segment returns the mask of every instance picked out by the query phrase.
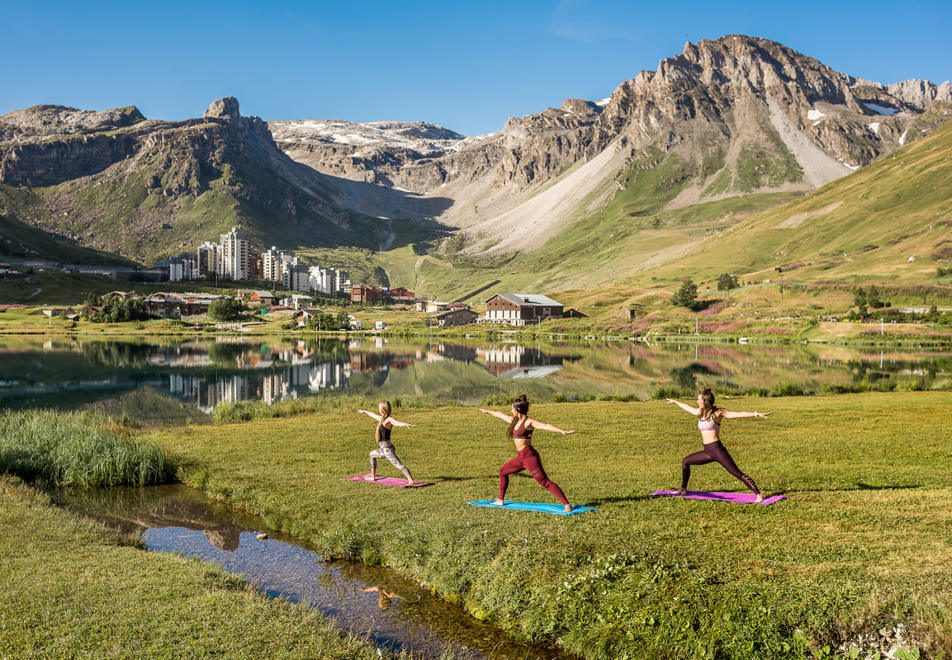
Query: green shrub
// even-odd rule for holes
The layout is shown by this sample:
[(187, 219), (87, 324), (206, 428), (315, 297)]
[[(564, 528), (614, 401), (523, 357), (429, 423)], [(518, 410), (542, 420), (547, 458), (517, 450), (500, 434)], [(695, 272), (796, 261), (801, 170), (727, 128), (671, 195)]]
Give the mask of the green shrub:
[(747, 388), (744, 392), (745, 396), (757, 397), (765, 397), (769, 396), (770, 392), (767, 388), (761, 387), (752, 386)]
[(652, 400), (665, 400), (669, 398), (677, 399), (675, 398), (691, 397), (692, 393), (690, 390), (673, 386), (660, 386), (652, 392), (651, 397)]
[(213, 319), (223, 321), (231, 321), (240, 319), (244, 308), (241, 302), (235, 299), (228, 297), (213, 300), (209, 307), (208, 316)]
[(770, 394), (775, 397), (796, 396), (804, 396), (806, 393), (802, 385), (789, 381), (784, 382), (776, 383), (771, 390)]
[(161, 449), (153, 445), (136, 442), (128, 433), (106, 427), (104, 420), (87, 413), (64, 413), (47, 410), (31, 410), (19, 412), (4, 412), (0, 417), (0, 472), (17, 475), (28, 481), (43, 481), (57, 485), (77, 485), (91, 487), (156, 484), (171, 481), (174, 475), (174, 467)]

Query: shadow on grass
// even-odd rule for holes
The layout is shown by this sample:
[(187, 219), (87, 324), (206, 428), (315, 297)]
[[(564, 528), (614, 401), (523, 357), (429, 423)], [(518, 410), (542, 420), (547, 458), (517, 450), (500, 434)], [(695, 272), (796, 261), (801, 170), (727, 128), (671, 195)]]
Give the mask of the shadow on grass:
[[(845, 492), (865, 490), (884, 491), (893, 490), (916, 489), (925, 487), (921, 484), (887, 485), (872, 485), (861, 482), (857, 482), (855, 486), (848, 486), (824, 488), (793, 488), (781, 489), (770, 491), (773, 494), (780, 494), (785, 495), (789, 493), (830, 492)], [(742, 490), (734, 491), (721, 491), (724, 492), (749, 492)]]
[(645, 501), (654, 498), (650, 495), (633, 495), (628, 497), (621, 496), (613, 497), (593, 498), (589, 500), (586, 505), (589, 506), (600, 506), (608, 503), (631, 502)]

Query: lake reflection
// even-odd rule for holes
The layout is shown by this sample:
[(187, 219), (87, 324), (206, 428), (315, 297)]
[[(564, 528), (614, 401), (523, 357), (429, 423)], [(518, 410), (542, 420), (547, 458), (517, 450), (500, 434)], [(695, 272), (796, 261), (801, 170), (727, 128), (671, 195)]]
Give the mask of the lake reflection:
[(192, 341), (109, 341), (35, 342), (21, 338), (0, 339), (0, 406), (9, 408), (46, 407), (66, 409), (85, 408), (116, 415), (126, 415), (143, 423), (173, 424), (206, 421), (218, 403), (257, 400), (271, 403), (310, 396), (344, 394), (381, 398), (422, 395), (438, 400), (474, 404), (489, 395), (523, 392), (538, 400), (583, 398), (608, 394), (646, 399), (660, 386), (770, 389), (782, 383), (793, 383), (807, 391), (887, 380), (901, 386), (930, 386), (952, 375), (952, 358), (947, 351), (871, 353), (840, 347), (810, 346), (669, 345), (649, 346), (641, 343), (525, 344), (506, 342), (487, 344), (368, 339), (257, 339), (221, 337)]

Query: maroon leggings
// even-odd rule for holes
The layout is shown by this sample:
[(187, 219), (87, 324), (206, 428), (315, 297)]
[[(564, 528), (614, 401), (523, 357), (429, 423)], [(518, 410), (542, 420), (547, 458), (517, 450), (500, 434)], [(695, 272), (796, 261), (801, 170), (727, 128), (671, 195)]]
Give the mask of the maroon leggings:
[(556, 497), (560, 503), (567, 505), (568, 501), (557, 484), (549, 480), (542, 466), (539, 455), (533, 447), (529, 446), (517, 452), (516, 457), (504, 464), (499, 470), (499, 499), (503, 500), (507, 489), (510, 475), (527, 469), (534, 479)]
[(704, 444), (704, 450), (697, 452), (686, 457), (682, 460), (682, 483), (681, 487), (686, 489), (690, 474), (690, 466), (704, 464), (716, 461), (721, 465), (733, 476), (741, 481), (755, 493), (759, 495), (759, 491), (752, 478), (740, 471), (729, 454), (720, 441)]

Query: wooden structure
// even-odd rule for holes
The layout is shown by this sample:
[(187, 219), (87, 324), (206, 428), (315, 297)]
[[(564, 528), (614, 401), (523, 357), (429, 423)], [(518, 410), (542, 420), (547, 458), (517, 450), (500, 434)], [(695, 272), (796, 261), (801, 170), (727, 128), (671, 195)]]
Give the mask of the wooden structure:
[(451, 327), (469, 325), (475, 323), (478, 317), (478, 314), (469, 309), (461, 308), (443, 311), (436, 314), (431, 317), (438, 327)]
[(530, 294), (518, 293), (516, 294), (497, 294), (486, 301), (486, 315), (479, 321), (494, 323), (505, 323), (515, 326), (521, 326), (543, 320), (562, 318), (564, 308), (563, 304), (540, 294)]

